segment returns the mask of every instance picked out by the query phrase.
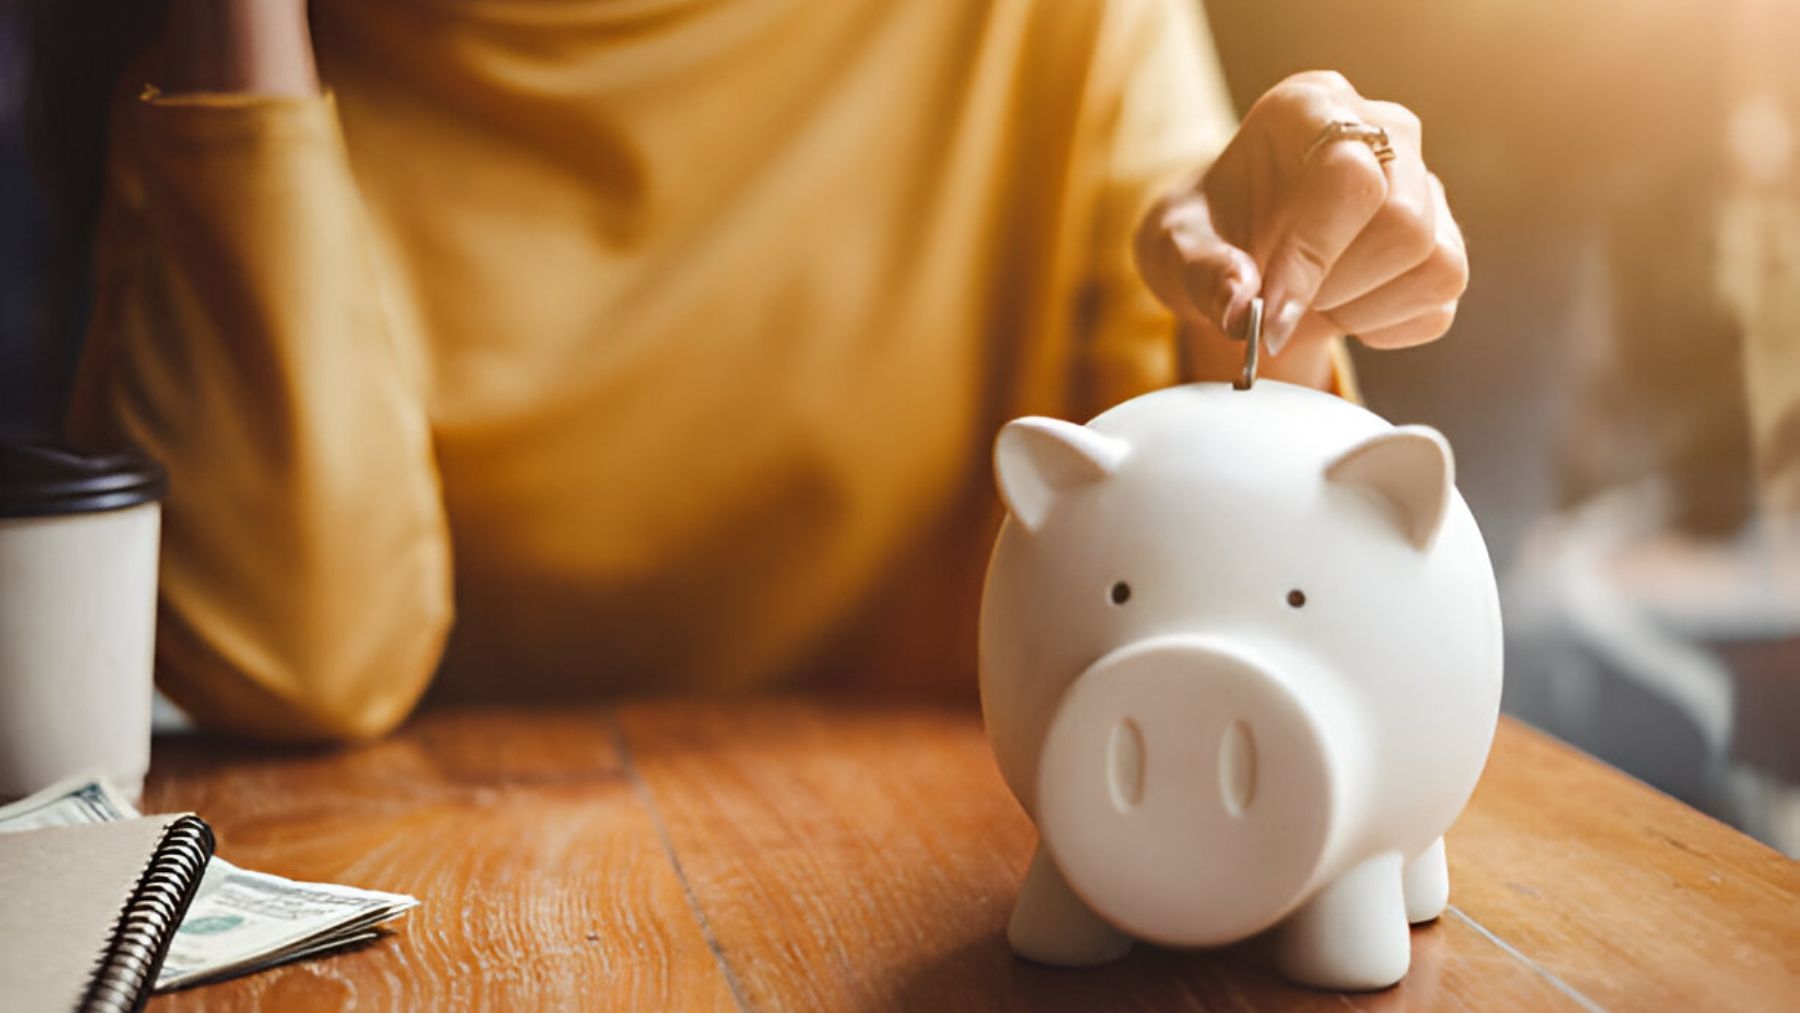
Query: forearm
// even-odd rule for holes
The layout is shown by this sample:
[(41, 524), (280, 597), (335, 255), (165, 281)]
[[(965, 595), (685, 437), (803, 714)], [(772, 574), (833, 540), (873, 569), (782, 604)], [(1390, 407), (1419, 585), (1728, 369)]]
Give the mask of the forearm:
[(306, 96), (318, 94), (319, 85), (304, 0), (173, 0), (163, 35), (155, 85), (166, 93), (233, 93), (278, 96)]
[(206, 725), (265, 738), (354, 738), (377, 734), (403, 719), (430, 679), (451, 616), (448, 544), (427, 418), (407, 353), (418, 341), (398, 315), (358, 200), (331, 102), (324, 99), (202, 96), (134, 104), (114, 152), (112, 207), (97, 242), (95, 310), (70, 428), (82, 442), (131, 442), (161, 460), (168, 470), (158, 661), (159, 683)]

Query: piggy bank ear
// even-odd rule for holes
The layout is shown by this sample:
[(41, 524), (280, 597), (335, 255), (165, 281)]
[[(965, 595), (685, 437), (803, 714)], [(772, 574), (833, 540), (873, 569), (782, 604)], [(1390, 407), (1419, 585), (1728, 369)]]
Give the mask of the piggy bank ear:
[(1402, 534), (1419, 550), (1429, 548), (1444, 519), (1454, 485), (1454, 462), (1448, 443), (1437, 430), (1423, 426), (1402, 426), (1356, 445), (1326, 466), (1325, 475), (1329, 482), (1365, 490), (1390, 509)]
[(1038, 531), (1057, 498), (1067, 492), (1101, 480), (1114, 473), (1127, 454), (1130, 446), (1118, 438), (1106, 436), (1082, 425), (1044, 417), (1024, 417), (1005, 424), (995, 443), (995, 463), (997, 480), (1001, 495), (1012, 515), (1029, 530)]

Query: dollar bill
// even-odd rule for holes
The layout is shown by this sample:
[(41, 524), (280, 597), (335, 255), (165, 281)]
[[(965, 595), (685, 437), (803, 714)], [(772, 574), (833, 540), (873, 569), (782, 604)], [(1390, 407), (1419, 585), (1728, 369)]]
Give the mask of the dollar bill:
[(107, 782), (101, 779), (74, 779), (56, 785), (0, 808), (0, 832), (80, 825), (134, 818), (142, 814)]
[[(419, 904), (412, 896), (327, 884), (298, 881), (240, 868), (215, 855), (203, 875), (201, 886), (173, 939), (156, 983), (159, 992), (246, 973), (364, 942), (378, 936), (377, 928)], [(103, 779), (76, 778), (0, 808), (0, 833), (112, 821), (138, 816), (136, 809)]]

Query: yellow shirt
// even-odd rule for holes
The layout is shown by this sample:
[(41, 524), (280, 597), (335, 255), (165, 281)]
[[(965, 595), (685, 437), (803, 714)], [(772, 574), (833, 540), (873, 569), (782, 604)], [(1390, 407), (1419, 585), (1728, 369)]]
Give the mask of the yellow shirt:
[(158, 658), (161, 685), (203, 723), (270, 738), (374, 735), (404, 718), (437, 672), (451, 690), (510, 693), (753, 686), (854, 648), (897, 681), (967, 678), (993, 432), (1026, 411), (1076, 416), (1171, 379), (1170, 326), (1131, 268), (1128, 237), (1144, 204), (1176, 176), (1205, 165), (1234, 125), (1193, 0), (716, 0), (314, 0), (315, 46), (331, 95), (313, 100), (191, 95), (124, 102), (114, 116), (93, 325), (72, 423), (78, 438), (137, 442), (169, 467)]

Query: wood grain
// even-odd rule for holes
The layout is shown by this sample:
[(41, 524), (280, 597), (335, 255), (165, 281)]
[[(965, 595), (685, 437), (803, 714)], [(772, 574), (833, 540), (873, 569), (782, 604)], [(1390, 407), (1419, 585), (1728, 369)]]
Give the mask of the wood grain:
[(1781, 1008), (1800, 994), (1800, 870), (1770, 850), (1591, 760), (1511, 723), (1504, 724), (1480, 790), (1449, 839), (1454, 910), (1436, 924), (1413, 930), (1414, 969), (1396, 989), (1348, 996), (1294, 989), (1272, 974), (1263, 939), (1209, 954), (1140, 948), (1118, 965), (1074, 973), (1015, 961), (1002, 934), (1034, 834), (998, 778), (976, 715), (964, 710), (837, 700), (660, 701), (589, 710), (426, 713), (389, 741), (344, 753), (266, 753), (190, 739), (159, 742), (147, 802), (201, 811), (220, 830), (221, 854), (256, 869), (417, 893), (424, 902), (394, 935), (356, 951), (156, 999), (151, 1010), (370, 1008), (813, 1009), (1410, 1009)]
[(602, 713), (586, 714), (446, 713), (416, 721), (391, 740), (348, 752), (268, 754), (184, 741), (158, 742), (145, 801), (148, 809), (195, 809), (215, 826), (220, 854), (243, 866), (282, 875), (412, 893), (424, 903), (401, 922), (397, 934), (353, 951), (158, 998), (150, 1008), (160, 1013), (194, 1010), (441, 1009), (735, 1008), (644, 805), (617, 751), (616, 736)]
[(1276, 979), (1261, 940), (1218, 954), (1173, 953), (1143, 946), (1118, 964), (1076, 973), (1015, 961), (1004, 943), (1004, 927), (1031, 851), (1033, 831), (999, 779), (976, 716), (964, 713), (794, 704), (744, 709), (661, 705), (626, 709), (619, 717), (632, 761), (648, 786), (709, 927), (751, 1006), (758, 1009), (1269, 1009), (1454, 1009), (1457, 997), (1474, 998), (1478, 1007), (1576, 1008), (1551, 982), (1459, 920), (1415, 930), (1415, 970), (1402, 986), (1376, 996), (1344, 996), (1298, 990)]
[(1609, 767), (1605, 767), (1522, 725), (1503, 724), (1495, 755), (1470, 806), (1449, 838), (1455, 904), (1488, 927), (1503, 927), (1504, 938), (1528, 958), (1605, 1008), (1792, 1010), (1800, 1008), (1800, 864)]

